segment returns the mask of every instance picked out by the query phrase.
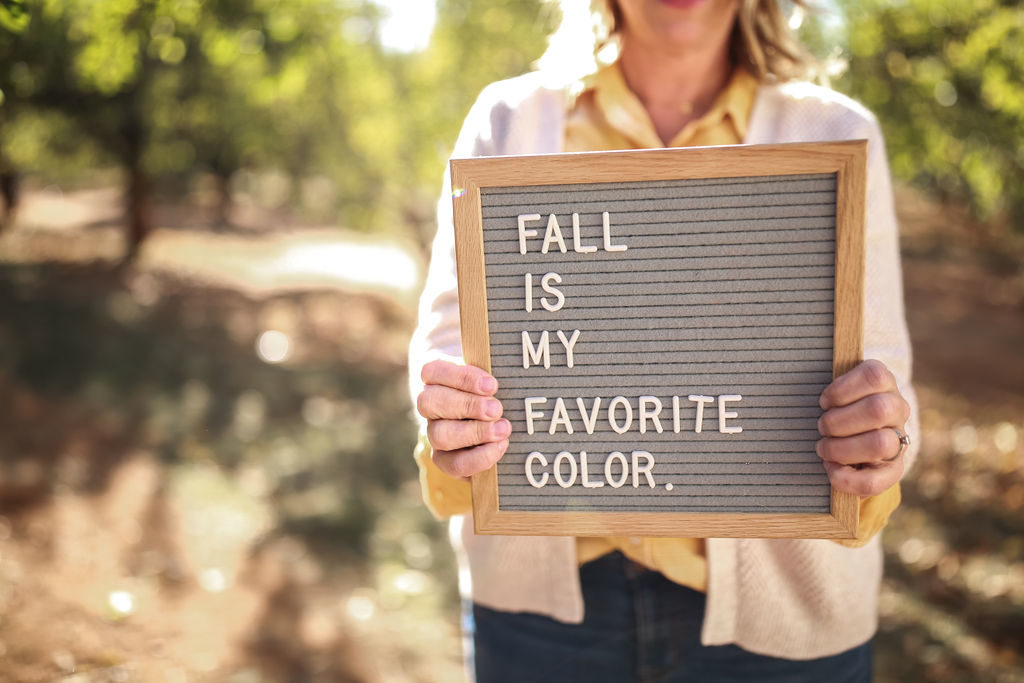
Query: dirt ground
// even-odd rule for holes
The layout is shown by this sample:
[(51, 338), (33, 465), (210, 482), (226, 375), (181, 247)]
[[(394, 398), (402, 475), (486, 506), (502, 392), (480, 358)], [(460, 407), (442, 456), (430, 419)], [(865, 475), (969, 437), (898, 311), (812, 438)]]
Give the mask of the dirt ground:
[[(28, 196), (16, 228), (0, 239), (0, 681), (447, 682), (461, 680), (454, 567), (441, 527), (421, 507), (410, 452), (416, 434), (405, 389), (405, 345), (413, 323), (415, 287), (422, 264), (416, 250), (252, 212), (231, 231), (213, 231), (181, 207), (167, 207), (135, 267), (115, 268), (121, 242), (116, 192), (103, 189), (64, 194), (47, 187)], [(905, 189), (900, 196), (907, 311), (915, 348), (915, 383), (922, 405), (923, 455), (904, 486), (904, 503), (884, 533), (887, 569), (877, 656), (878, 681), (1024, 681), (1024, 264), (1019, 243), (981, 234), (956, 207), (943, 207)]]

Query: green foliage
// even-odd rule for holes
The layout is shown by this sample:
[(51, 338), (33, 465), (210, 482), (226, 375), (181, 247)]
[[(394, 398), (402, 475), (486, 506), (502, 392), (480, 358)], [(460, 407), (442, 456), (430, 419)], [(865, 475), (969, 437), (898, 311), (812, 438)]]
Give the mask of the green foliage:
[(893, 172), (897, 177), (914, 181), (951, 198), (968, 201), (980, 220), (997, 220), (1009, 216), (1024, 220), (1024, 125), (1024, 7), (1013, 0), (980, 0), (971, 3), (952, 0), (903, 0), (894, 3), (883, 0), (844, 1), (848, 27), (849, 68), (838, 84), (878, 114), (886, 134)]
[[(480, 89), (489, 82), (527, 71), (540, 54), (556, 19), (551, 4), (536, 0), (438, 0), (438, 21), (429, 48), (412, 54), (386, 52), (375, 38), (379, 11), (370, 0), (39, 0), (0, 0), (0, 141), (2, 164), (55, 177), (113, 163), (185, 187), (198, 171), (215, 174), (226, 188), (239, 170), (284, 172), (295, 205), (312, 186), (323, 218), (362, 230), (393, 230), (408, 225), (428, 233), (433, 200), (443, 164), (462, 119)], [(1024, 49), (1024, 8), (1009, 0), (962, 3), (951, 0), (841, 0), (846, 22), (809, 22), (803, 36), (823, 55), (844, 40), (850, 68), (835, 83), (878, 113), (886, 134), (895, 175), (970, 204), (980, 219), (1024, 217)]]
[(423, 53), (389, 53), (375, 40), (379, 9), (369, 0), (43, 0), (36, 3), (2, 0), (0, 19), (16, 17), (20, 32), (0, 32), (0, 83), (0, 157), (17, 169), (57, 178), (111, 163), (182, 189), (197, 172), (213, 173), (225, 189), (238, 170), (284, 172), (294, 206), (312, 179), (322, 217), (361, 230), (388, 230), (411, 222), (426, 232), (444, 160), (473, 98), (487, 82), (521, 73), (541, 54), (552, 19), (541, 10), (541, 2), (441, 0), (433, 43)]
[(524, 73), (530, 69), (530, 64), (540, 57), (546, 44), (546, 37), (554, 28), (556, 17), (552, 13), (550, 4), (546, 5), (539, 1), (502, 0), (484, 3), (467, 0), (438, 0), (439, 17), (431, 45), (421, 61), (417, 75), (425, 82), (439, 88), (444, 97), (435, 98), (432, 104), (442, 120), (460, 122), (479, 91), (490, 82)]
[(25, 7), (25, 0), (0, 0), (0, 29), (16, 33), (22, 31), (28, 25), (29, 17)]

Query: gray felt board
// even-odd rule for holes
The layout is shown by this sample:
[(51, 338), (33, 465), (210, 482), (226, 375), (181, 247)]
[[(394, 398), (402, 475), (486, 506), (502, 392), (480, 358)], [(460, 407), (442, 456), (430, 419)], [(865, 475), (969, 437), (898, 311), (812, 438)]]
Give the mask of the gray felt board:
[[(500, 510), (828, 513), (831, 487), (815, 451), (818, 396), (832, 379), (836, 177), (833, 173), (763, 177), (487, 188), (481, 190), (488, 319), (492, 369), (501, 386), (498, 395), (514, 428), (510, 446), (497, 468)], [(725, 407), (737, 415), (725, 424), (743, 428), (741, 433), (720, 433), (717, 401), (705, 405), (701, 433), (694, 432), (697, 406), (688, 396), (742, 395)], [(535, 346), (544, 330), (549, 332), (551, 368), (531, 363), (523, 369), (523, 331)], [(617, 395), (629, 402), (634, 421), (624, 433), (613, 431), (606, 408)], [(541, 307), (540, 298), (556, 299), (540, 287), (541, 278), (551, 271), (560, 275), (564, 306), (553, 313)], [(587, 452), (590, 481), (606, 485), (585, 487), (578, 475), (567, 488), (556, 482), (553, 461), (564, 450), (559, 473), (564, 483), (581, 466), (580, 451)], [(645, 419), (646, 433), (639, 433), (641, 396), (654, 396), (662, 403), (659, 434), (653, 420)], [(549, 254), (541, 253), (550, 214), (556, 216), (568, 253), (551, 242)], [(538, 213), (542, 219), (528, 223), (538, 234), (527, 239), (528, 253), (521, 254), (517, 216)], [(525, 398), (547, 397), (534, 424), (535, 434), (527, 435)], [(532, 485), (526, 475), (527, 456), (535, 450), (544, 455), (548, 466), (532, 463), (535, 480), (547, 472), (545, 486)], [(601, 398), (592, 434), (588, 434), (576, 403), (579, 396), (588, 410)], [(582, 244), (598, 246), (596, 253), (574, 253), (572, 213), (578, 214)], [(608, 212), (612, 244), (626, 244), (627, 251), (604, 251), (602, 212)], [(573, 434), (560, 421), (550, 433), (555, 400), (562, 397)], [(622, 463), (632, 470), (634, 450), (650, 452), (651, 464), (641, 454), (638, 478), (623, 477)], [(567, 337), (579, 329), (570, 369), (558, 329)], [(525, 311), (525, 273), (533, 274), (533, 311)], [(675, 431), (673, 397), (679, 396), (679, 433)], [(612, 452), (624, 454), (610, 465), (606, 479), (605, 464)], [(616, 424), (625, 425), (625, 408), (619, 403)]]

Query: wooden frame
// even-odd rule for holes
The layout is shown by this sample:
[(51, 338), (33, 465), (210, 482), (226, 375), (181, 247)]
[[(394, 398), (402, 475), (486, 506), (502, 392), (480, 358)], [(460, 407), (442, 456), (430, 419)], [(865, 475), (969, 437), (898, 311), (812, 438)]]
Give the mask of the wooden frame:
[[(463, 349), (466, 362), (490, 371), (491, 365), (481, 205), (482, 188), (779, 175), (833, 173), (837, 177), (833, 377), (845, 373), (862, 360), (864, 254), (863, 233), (867, 142), (851, 141), (753, 146), (740, 146), (463, 159), (451, 160), (451, 171)], [(654, 512), (550, 512), (501, 510), (499, 503), (497, 466), (472, 477), (475, 529), (481, 533), (541, 535), (631, 535), (689, 537), (856, 538), (859, 507), (857, 496), (831, 491), (831, 512), (820, 514), (696, 513)]]

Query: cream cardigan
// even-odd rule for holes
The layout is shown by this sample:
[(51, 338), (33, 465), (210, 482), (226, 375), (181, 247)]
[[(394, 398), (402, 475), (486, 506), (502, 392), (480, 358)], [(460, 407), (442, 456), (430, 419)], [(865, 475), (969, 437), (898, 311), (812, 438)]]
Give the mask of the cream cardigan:
[[(878, 538), (855, 550), (825, 540), (708, 539), (706, 546), (709, 576), (702, 640), (705, 645), (734, 644), (757, 653), (795, 659), (815, 658), (838, 653), (867, 641), (876, 630), (878, 590), (883, 568)], [(760, 86), (749, 123), (746, 144), (853, 139), (869, 139), (866, 239), (867, 267), (864, 338), (865, 357), (883, 360), (894, 373), (913, 410), (907, 432), (918, 435), (916, 403), (910, 383), (911, 356), (903, 309), (898, 237), (888, 168), (881, 133), (872, 114), (843, 95), (805, 82)], [(464, 595), (483, 605), (502, 610), (541, 613), (566, 622), (581, 622), (584, 608), (580, 588), (574, 537), (515, 537), (475, 535), (471, 521), (458, 516), (451, 521), (451, 538), (460, 562), (460, 586)], [(488, 86), (468, 115), (452, 156), (456, 157), (561, 152), (568, 91), (537, 72)], [(420, 392), (419, 369), (433, 357), (461, 358), (461, 346), (449, 180), (446, 174), (429, 272), (410, 353), (412, 395)], [(906, 452), (907, 470), (917, 450)]]

